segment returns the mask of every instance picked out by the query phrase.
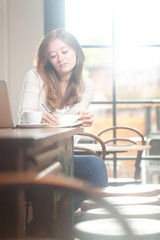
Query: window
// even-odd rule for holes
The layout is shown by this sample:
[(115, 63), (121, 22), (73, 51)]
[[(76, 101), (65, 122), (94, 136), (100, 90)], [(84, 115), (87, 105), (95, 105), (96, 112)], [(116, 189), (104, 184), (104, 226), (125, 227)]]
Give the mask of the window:
[(96, 83), (96, 93), (91, 106), (95, 113), (96, 118), (91, 131), (97, 133), (102, 129), (114, 125), (122, 125), (135, 127), (141, 131), (144, 135), (148, 135), (151, 131), (160, 130), (160, 51), (160, 33), (159, 29), (160, 17), (159, 11), (160, 7), (160, 0), (79, 0), (65, 0), (65, 24), (66, 28), (75, 35), (82, 45), (86, 57), (84, 74), (86, 74)]
[[(93, 100), (96, 104), (104, 102), (109, 103), (112, 101), (113, 105), (96, 105), (92, 106), (93, 110), (102, 108), (104, 113), (104, 117), (114, 118), (111, 124), (120, 122), (120, 118), (124, 123), (129, 117), (134, 108), (135, 115), (140, 118), (145, 128), (146, 122), (145, 115), (146, 113), (145, 102), (149, 101), (154, 115), (156, 110), (151, 106), (155, 99), (160, 99), (160, 34), (159, 27), (160, 17), (159, 10), (160, 4), (159, 0), (83, 0), (65, 0), (65, 14), (66, 18), (65, 25), (67, 29), (75, 35), (80, 42), (84, 50), (86, 58), (85, 65), (85, 73), (96, 83), (96, 93)], [(136, 102), (140, 101), (139, 107), (136, 105), (129, 110), (130, 106), (117, 104), (122, 101)], [(143, 133), (147, 133), (153, 128), (155, 128), (156, 123), (153, 123), (148, 130), (143, 129)], [(114, 107), (116, 107), (117, 115), (114, 117)], [(99, 110), (97, 115), (99, 117)], [(104, 125), (107, 124), (105, 120)], [(127, 117), (127, 111), (129, 115)]]
[(99, 0), (101, 1), (93, 0), (75, 0), (66, 0), (65, 6), (66, 26), (67, 30), (68, 30), (74, 34), (82, 45), (85, 45), (90, 44), (88, 45), (97, 44), (112, 44), (112, 1), (110, 0)]

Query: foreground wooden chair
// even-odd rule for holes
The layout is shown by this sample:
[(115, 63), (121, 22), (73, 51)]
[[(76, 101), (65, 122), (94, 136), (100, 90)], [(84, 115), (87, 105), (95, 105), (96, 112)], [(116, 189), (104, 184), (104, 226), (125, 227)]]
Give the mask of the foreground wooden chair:
[[(160, 200), (159, 198), (154, 196), (152, 197), (134, 196), (121, 196), (117, 197), (113, 196), (115, 197), (104, 197), (103, 199), (107, 201), (114, 206), (119, 206), (136, 205), (160, 205)], [(82, 211), (86, 211), (90, 209), (97, 208), (98, 208), (102, 205), (97, 202), (96, 202), (91, 199), (87, 199), (83, 201), (81, 205), (81, 209)]]
[[(122, 239), (129, 239), (133, 240), (134, 239), (139, 240), (137, 233), (142, 229), (135, 227), (135, 222), (140, 226), (145, 226), (145, 232), (144, 237), (147, 237), (146, 230), (149, 224), (154, 226), (150, 231), (150, 239), (154, 240), (155, 231), (159, 239), (160, 224), (158, 220), (151, 221), (147, 219), (140, 219), (136, 220), (130, 219), (125, 219), (115, 208), (112, 204), (102, 198), (100, 192), (97, 192), (91, 185), (77, 179), (60, 176), (52, 175), (39, 178), (36, 173), (8, 173), (0, 174), (0, 192), (3, 197), (3, 204), (6, 199), (6, 204), (0, 206), (0, 215), (1, 221), (3, 217), (7, 220), (5, 215), (6, 211), (9, 211), (12, 217), (12, 213), (16, 213), (20, 223), (23, 222), (23, 217), (21, 214), (24, 209), (22, 206), (24, 206), (25, 195), (28, 190), (34, 190), (36, 196), (37, 194), (36, 188), (42, 193), (41, 197), (47, 193), (47, 198), (49, 191), (52, 195), (56, 189), (62, 193), (66, 192), (71, 193), (71, 194), (76, 193), (76, 194), (80, 193), (100, 203), (101, 207), (107, 208), (113, 215), (112, 219), (106, 221), (105, 219), (95, 220), (99, 222), (89, 221), (91, 222), (86, 221), (74, 226), (72, 232), (72, 226), (69, 227), (68, 223), (65, 220), (65, 223), (62, 227), (66, 224), (67, 228), (62, 228), (61, 231), (64, 230), (63, 235), (51, 236), (52, 239), (56, 238), (57, 239), (70, 240), (74, 238), (85, 239), (89, 240), (90, 239), (112, 239), (112, 237), (117, 240)], [(1, 239), (13, 238), (10, 234), (8, 226), (6, 220), (5, 222), (6, 226), (2, 220), (3, 225), (1, 225), (0, 231)], [(39, 225), (37, 231), (44, 233), (42, 228), (43, 224), (41, 225), (43, 221), (43, 215), (40, 214)], [(20, 239), (24, 239), (25, 236), (20, 235), (21, 231), (18, 231), (19, 228), (17, 228), (17, 233), (14, 237)], [(34, 237), (35, 239), (42, 238), (48, 238), (45, 234), (42, 236), (37, 233)], [(50, 210), (52, 214), (54, 209), (47, 203), (47, 215)], [(39, 199), (38, 206), (40, 206), (40, 202), (44, 203), (42, 199)], [(16, 201), (15, 202), (15, 206), (12, 201), (14, 195)], [(67, 218), (68, 222), (72, 221), (72, 219)], [(41, 212), (42, 210), (40, 207), (37, 211)], [(59, 220), (56, 224), (60, 224)], [(63, 218), (65, 219), (65, 212)], [(106, 227), (107, 225), (107, 234), (106, 231)], [(10, 198), (8, 199), (8, 195)]]
[(79, 239), (82, 240), (113, 240), (111, 239), (118, 240), (143, 240), (141, 239), (150, 240), (156, 240), (160, 239), (160, 220), (141, 218), (126, 218), (126, 220), (128, 224), (132, 230), (132, 233), (128, 234), (126, 234), (124, 230), (117, 221), (117, 219), (113, 218), (109, 218), (105, 219), (98, 219), (80, 222), (74, 226), (74, 237)]
[[(25, 203), (28, 199), (32, 202), (33, 212), (32, 235), (26, 237), (40, 238), (50, 238), (48, 237), (59, 239), (70, 239), (72, 234), (72, 220), (73, 222), (72, 209), (71, 200), (68, 196), (65, 200), (63, 197), (63, 193), (73, 194), (75, 191), (82, 194), (89, 193), (92, 187), (87, 185), (87, 183), (72, 178), (68, 178), (64, 176), (54, 175), (50, 175), (43, 177), (39, 177), (39, 175), (35, 173), (26, 173), (8, 173), (0, 174), (0, 196), (1, 194), (0, 203), (0, 239), (14, 238), (20, 238), (24, 239), (26, 236), (25, 228)], [(67, 220), (64, 224), (62, 223)]]
[[(58, 211), (56, 201), (61, 200), (63, 193), (73, 195), (73, 193), (77, 194), (81, 194), (94, 200), (100, 202), (102, 207), (106, 208), (113, 212), (114, 216), (116, 216), (121, 225), (129, 232), (131, 232), (126, 222), (118, 212), (114, 208), (111, 204), (101, 198), (101, 194), (89, 184), (81, 180), (57, 175), (50, 175), (43, 177), (39, 177), (39, 175), (35, 173), (26, 173), (8, 173), (0, 174), (0, 192), (1, 196), (0, 201), (0, 239), (15, 238), (22, 239), (26, 238), (24, 230), (25, 217), (24, 214), (24, 203), (28, 198), (28, 194), (30, 200), (33, 201), (33, 236), (30, 236), (36, 239), (41, 238), (53, 238), (67, 240), (71, 240), (73, 236), (72, 228), (73, 220), (73, 211), (71, 203), (67, 201), (67, 210), (72, 215), (66, 215), (65, 209), (62, 207), (65, 205), (59, 205), (60, 209)], [(52, 221), (55, 225), (53, 229), (50, 225)], [(55, 196), (55, 191), (58, 191), (58, 195)]]
[[(97, 191), (100, 192), (103, 197), (119, 197), (126, 196), (126, 197), (130, 196), (134, 196), (146, 197), (144, 198), (138, 198), (136, 201), (141, 201), (138, 203), (143, 204), (146, 204), (146, 199), (148, 204), (152, 204), (159, 203), (158, 197), (160, 193), (160, 185), (154, 184), (141, 184), (137, 185), (137, 184), (130, 185), (126, 184), (128, 185), (114, 187), (110, 186), (105, 188), (97, 188)], [(92, 200), (88, 200), (86, 199), (83, 203), (82, 201), (81, 207), (75, 213), (75, 215), (78, 223), (79, 222), (83, 219), (84, 214), (86, 216), (94, 216), (94, 209), (101, 206), (97, 202), (95, 206), (95, 204)], [(100, 215), (104, 218), (106, 211), (105, 209), (101, 210), (95, 213), (95, 217), (99, 216)], [(124, 207), (132, 206), (130, 205), (135, 203), (135, 201), (133, 201), (137, 198), (130, 198), (131, 204), (127, 206)], [(120, 198), (121, 200), (118, 204), (123, 204), (122, 200), (124, 199), (124, 204), (126, 203), (126, 199)], [(107, 211), (107, 217), (111, 216), (111, 213)], [(147, 197), (155, 197), (150, 199), (146, 198)], [(154, 209), (156, 207), (152, 205), (151, 205)], [(91, 209), (92, 210), (88, 210), (86, 209)], [(151, 209), (150, 211), (153, 213)], [(126, 204), (129, 204), (129, 200), (128, 203)], [(82, 207), (82, 212), (81, 210)], [(137, 212), (136, 210), (135, 213)]]
[(103, 188), (97, 188), (97, 191), (101, 192), (101, 193), (104, 197), (113, 196), (148, 196), (156, 196), (160, 194), (160, 185), (158, 184), (132, 184), (130, 185), (126, 184), (128, 185), (118, 186), (111, 186)]
[[(122, 215), (123, 216), (129, 218), (142, 218), (159, 219), (160, 221), (160, 206), (158, 205), (127, 205), (125, 206), (115, 206), (115, 207)], [(81, 220), (91, 220), (96, 219), (111, 218), (113, 217), (112, 213), (107, 210), (103, 208), (95, 208), (82, 212), (81, 215)]]

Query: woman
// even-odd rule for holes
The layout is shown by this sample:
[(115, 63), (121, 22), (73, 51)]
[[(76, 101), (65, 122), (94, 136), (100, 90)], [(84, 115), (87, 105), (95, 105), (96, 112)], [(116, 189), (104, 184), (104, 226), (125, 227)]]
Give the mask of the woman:
[[(43, 111), (42, 123), (46, 122), (49, 124), (54, 126), (59, 124), (59, 114), (79, 114), (83, 123), (83, 127), (87, 127), (91, 126), (94, 118), (92, 113), (87, 110), (95, 92), (95, 87), (92, 81), (83, 78), (82, 73), (84, 59), (84, 55), (80, 45), (74, 36), (64, 29), (56, 29), (45, 36), (40, 45), (35, 60), (35, 69), (30, 70), (27, 74), (25, 78), (22, 94), (20, 105), (20, 110), (19, 112), (20, 120), (23, 124), (23, 112), (30, 110), (35, 111)], [(106, 168), (103, 160), (100, 158), (92, 156), (86, 156), (75, 156), (75, 176), (86, 180), (98, 187), (104, 187), (108, 185)], [(43, 107), (42, 103), (48, 107), (53, 114), (48, 113)]]
[[(57, 29), (46, 36), (40, 45), (35, 61), (35, 69), (28, 72), (25, 79), (24, 87), (20, 105), (20, 122), (23, 122), (23, 112), (30, 110), (39, 110), (43, 112), (42, 122), (46, 122), (52, 125), (59, 125), (59, 114), (80, 114), (83, 121), (83, 126), (86, 127), (91, 126), (93, 119), (93, 114), (86, 110), (87, 109), (93, 97), (95, 89), (93, 82), (82, 78), (82, 71), (84, 60), (84, 54), (79, 44), (74, 36), (73, 36), (63, 29)], [(54, 116), (45, 111), (41, 103), (48, 105), (46, 106), (54, 113)]]

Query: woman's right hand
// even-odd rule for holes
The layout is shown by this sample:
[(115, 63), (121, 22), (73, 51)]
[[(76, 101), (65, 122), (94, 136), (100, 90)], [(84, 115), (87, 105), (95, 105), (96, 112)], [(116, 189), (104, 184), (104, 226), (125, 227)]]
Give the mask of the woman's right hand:
[(92, 124), (94, 120), (94, 116), (93, 113), (87, 110), (82, 110), (78, 113), (81, 117), (78, 119), (83, 120), (83, 122), (82, 126), (85, 127), (90, 127)]
[(42, 121), (40, 122), (45, 123), (47, 123), (51, 126), (55, 126), (59, 125), (59, 116), (53, 115), (47, 112), (45, 112), (42, 116)]

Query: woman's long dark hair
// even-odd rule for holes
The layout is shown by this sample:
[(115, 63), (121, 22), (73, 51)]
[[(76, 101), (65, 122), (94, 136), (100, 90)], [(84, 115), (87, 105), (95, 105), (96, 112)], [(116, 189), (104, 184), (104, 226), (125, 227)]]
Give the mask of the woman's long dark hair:
[[(84, 54), (80, 45), (76, 38), (71, 34), (64, 29), (55, 29), (55, 30), (49, 33), (45, 36), (38, 49), (37, 54), (35, 60), (35, 66), (37, 70), (38, 73), (42, 79), (44, 83), (44, 90), (46, 94), (46, 98), (48, 106), (53, 112), (57, 109), (61, 109), (66, 106), (72, 106), (76, 103), (80, 101), (80, 93), (82, 90), (84, 86), (83, 85), (82, 72), (84, 61)], [(48, 58), (48, 45), (49, 45), (51, 41), (55, 40), (56, 39), (60, 39), (70, 47), (74, 49), (76, 53), (76, 64), (73, 70), (66, 90), (65, 95), (62, 99), (62, 97), (59, 90), (59, 79), (56, 71), (52, 64), (50, 62)]]

